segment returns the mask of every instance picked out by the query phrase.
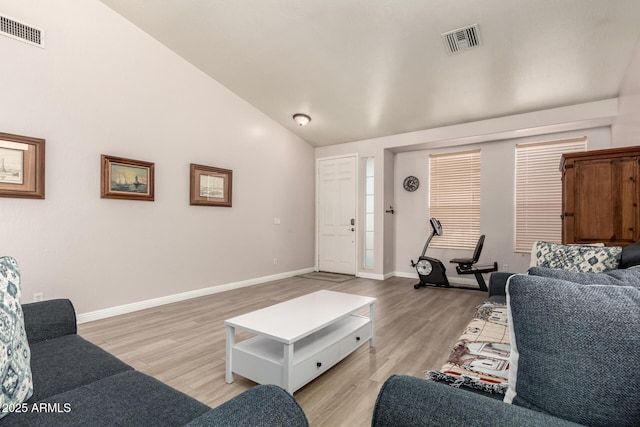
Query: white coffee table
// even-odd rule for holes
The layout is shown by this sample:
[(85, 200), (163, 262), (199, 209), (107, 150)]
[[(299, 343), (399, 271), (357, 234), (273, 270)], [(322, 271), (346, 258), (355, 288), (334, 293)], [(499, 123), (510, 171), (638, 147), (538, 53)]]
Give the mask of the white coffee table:
[[(375, 345), (375, 298), (323, 290), (307, 295), (226, 320), (226, 383), (233, 383), (235, 373), (260, 384), (276, 384), (292, 393), (324, 372), (368, 341), (371, 348)], [(254, 337), (235, 344), (235, 328), (254, 333)], [(367, 317), (356, 313), (366, 308), (370, 309)]]

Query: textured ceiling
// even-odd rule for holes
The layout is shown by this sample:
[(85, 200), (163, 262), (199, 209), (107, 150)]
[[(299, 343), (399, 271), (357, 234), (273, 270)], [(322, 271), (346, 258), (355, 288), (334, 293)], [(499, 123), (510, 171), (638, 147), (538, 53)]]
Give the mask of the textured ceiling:
[[(287, 0), (101, 0), (105, 4), (269, 116), (317, 147), (616, 97), (640, 34), (640, 0)], [(448, 56), (440, 33), (478, 23), (482, 42), (481, 47)], [(313, 121), (300, 129), (291, 118), (297, 112), (309, 114)]]

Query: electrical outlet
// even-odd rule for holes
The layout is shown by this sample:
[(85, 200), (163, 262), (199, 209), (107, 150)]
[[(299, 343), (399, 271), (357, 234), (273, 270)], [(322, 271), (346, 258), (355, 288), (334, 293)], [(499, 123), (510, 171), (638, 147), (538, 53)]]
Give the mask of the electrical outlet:
[(276, 265), (278, 264), (278, 260), (277, 258), (273, 258), (273, 264)]
[(42, 292), (38, 292), (33, 294), (33, 300), (34, 302), (38, 302), (43, 300), (43, 294)]
[(509, 265), (507, 264), (503, 264), (502, 267), (502, 271), (504, 272), (508, 272), (509, 270)]

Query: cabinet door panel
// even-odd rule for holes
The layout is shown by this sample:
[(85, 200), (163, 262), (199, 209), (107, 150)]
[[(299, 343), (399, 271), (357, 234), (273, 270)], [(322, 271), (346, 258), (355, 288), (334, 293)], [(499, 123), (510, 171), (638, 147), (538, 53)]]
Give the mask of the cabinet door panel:
[(597, 242), (628, 243), (634, 242), (637, 234), (636, 178), (637, 162), (635, 158), (623, 158), (611, 160), (601, 160), (579, 161), (575, 163), (574, 202), (575, 213), (574, 224), (575, 242)]
[(612, 191), (612, 173), (611, 162), (607, 160), (575, 162), (575, 193), (574, 197), (575, 209), (575, 223), (574, 227), (575, 237), (577, 241), (608, 240), (615, 234), (612, 221), (612, 213), (614, 209), (614, 203)]

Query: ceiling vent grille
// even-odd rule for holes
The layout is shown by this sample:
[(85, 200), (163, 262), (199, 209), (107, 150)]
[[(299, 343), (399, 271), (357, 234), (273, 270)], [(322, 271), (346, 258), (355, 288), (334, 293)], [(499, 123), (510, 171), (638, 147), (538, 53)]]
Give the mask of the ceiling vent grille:
[(44, 32), (40, 29), (30, 26), (7, 17), (0, 15), (0, 34), (43, 48), (44, 48)]
[(474, 24), (474, 25), (458, 29), (444, 33), (441, 35), (447, 51), (449, 55), (453, 54), (476, 47), (480, 45), (480, 36), (478, 24)]

